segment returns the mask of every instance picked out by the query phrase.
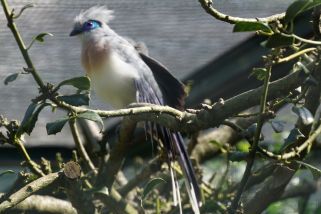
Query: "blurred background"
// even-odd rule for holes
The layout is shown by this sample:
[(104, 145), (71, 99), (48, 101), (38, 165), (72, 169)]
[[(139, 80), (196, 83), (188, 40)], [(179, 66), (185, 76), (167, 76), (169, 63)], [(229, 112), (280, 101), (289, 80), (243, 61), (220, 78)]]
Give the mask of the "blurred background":
[[(45, 37), (45, 43), (36, 43), (31, 49), (30, 54), (35, 65), (45, 82), (57, 83), (72, 77), (85, 75), (80, 63), (80, 43), (77, 38), (72, 38), (68, 36), (73, 26), (73, 18), (83, 9), (96, 5), (106, 5), (113, 10), (115, 18), (110, 23), (111, 27), (119, 34), (139, 42), (145, 43), (149, 51), (149, 55), (166, 65), (175, 76), (191, 86), (191, 91), (187, 101), (187, 107), (194, 107), (208, 97), (214, 102), (221, 98), (226, 99), (243, 91), (256, 87), (261, 83), (254, 78), (248, 76), (252, 68), (259, 65), (261, 56), (266, 50), (260, 46), (262, 39), (248, 33), (232, 33), (232, 25), (227, 24), (216, 20), (204, 11), (197, 0), (161, 0), (115, 0), (103, 1), (71, 0), (67, 1), (53, 0), (30, 1), (24, 0), (8, 0), (9, 5), (17, 11), (27, 3), (35, 3), (36, 7), (26, 10), (16, 23), (24, 40), (27, 45), (34, 36), (42, 32), (51, 32), (54, 37)], [(1, 8), (0, 16), (0, 81), (0, 114), (10, 119), (22, 119), (28, 105), (37, 94), (37, 87), (30, 75), (20, 75), (17, 80), (7, 85), (3, 84), (3, 80), (11, 73), (20, 72), (25, 65), (21, 55), (12, 35), (6, 25), (6, 20)], [(68, 128), (53, 136), (47, 136), (45, 124), (59, 118), (64, 112), (57, 112), (53, 113), (48, 109), (41, 113), (36, 127), (31, 136), (26, 136), (26, 144), (32, 157), (37, 160), (42, 156), (54, 158), (56, 152), (61, 152), (63, 156), (69, 157), (73, 144)], [(215, 2), (215, 7), (227, 14), (243, 17), (262, 17), (285, 11), (292, 0), (245, 0), (223, 0)], [(0, 147), (0, 170), (17, 168), (18, 164), (22, 159), (13, 148), (5, 145)], [(100, 102), (93, 93), (91, 99), (91, 107), (99, 109), (110, 109), (108, 105)], [(288, 72), (291, 65), (286, 64), (276, 68), (274, 79), (281, 76)], [(4, 176), (0, 181), (0, 192), (5, 189), (12, 177)], [(311, 29), (306, 26), (299, 29), (303, 35), (311, 34)], [(217, 161), (215, 167), (220, 165)]]

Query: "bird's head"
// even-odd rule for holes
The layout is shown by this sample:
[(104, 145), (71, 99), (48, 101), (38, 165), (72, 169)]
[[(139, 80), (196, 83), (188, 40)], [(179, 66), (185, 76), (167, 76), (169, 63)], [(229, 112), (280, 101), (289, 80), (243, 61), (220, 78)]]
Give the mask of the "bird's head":
[(93, 33), (105, 32), (109, 30), (107, 23), (113, 18), (112, 13), (113, 15), (113, 11), (107, 9), (107, 7), (103, 6), (94, 6), (85, 11), (81, 11), (80, 14), (75, 17), (74, 22), (74, 27), (70, 34), (70, 36), (81, 35), (89, 35)]

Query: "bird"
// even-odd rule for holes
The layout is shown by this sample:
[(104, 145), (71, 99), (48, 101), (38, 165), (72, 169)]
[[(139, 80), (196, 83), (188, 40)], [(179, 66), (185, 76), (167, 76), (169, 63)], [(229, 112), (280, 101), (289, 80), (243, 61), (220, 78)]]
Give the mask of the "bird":
[[(125, 108), (132, 103), (146, 103), (167, 106), (182, 110), (184, 105), (184, 100), (186, 95), (183, 84), (171, 74), (167, 68), (158, 61), (144, 53), (138, 51), (134, 44), (126, 38), (119, 35), (109, 27), (109, 22), (114, 18), (113, 11), (104, 6), (94, 6), (86, 10), (82, 10), (74, 19), (74, 26), (69, 36), (79, 36), (81, 43), (81, 62), (86, 74), (91, 79), (91, 86), (100, 99), (108, 103), (116, 109)], [(175, 161), (179, 163), (185, 179), (185, 184), (193, 212), (199, 214), (201, 203), (201, 195), (200, 190), (192, 164), (185, 147), (184, 141), (180, 132), (174, 132), (160, 125), (155, 124), (147, 126), (151, 133), (154, 126), (160, 134), (167, 159), (168, 167), (170, 172), (173, 194), (174, 205), (179, 206), (180, 214), (182, 212), (180, 192), (176, 174), (172, 167)]]

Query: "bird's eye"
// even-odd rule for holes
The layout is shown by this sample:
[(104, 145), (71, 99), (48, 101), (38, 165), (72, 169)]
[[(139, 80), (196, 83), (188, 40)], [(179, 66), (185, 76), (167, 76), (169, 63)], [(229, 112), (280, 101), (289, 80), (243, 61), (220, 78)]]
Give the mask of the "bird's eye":
[(100, 25), (101, 27), (100, 22), (94, 20), (90, 20), (86, 22), (85, 22), (82, 27), (82, 30), (85, 31), (90, 31), (100, 27)]
[(89, 21), (90, 22), (86, 22), (86, 27), (90, 28), (93, 27), (94, 23), (93, 25), (93, 22)]

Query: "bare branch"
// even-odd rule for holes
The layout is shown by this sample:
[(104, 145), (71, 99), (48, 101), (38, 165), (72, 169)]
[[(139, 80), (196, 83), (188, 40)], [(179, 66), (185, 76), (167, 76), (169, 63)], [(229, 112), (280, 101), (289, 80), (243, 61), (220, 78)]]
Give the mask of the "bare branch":
[(76, 121), (74, 120), (70, 120), (69, 123), (72, 135), (77, 149), (86, 166), (95, 174), (97, 174), (98, 173), (94, 165), (86, 151), (82, 142), (81, 141), (78, 131), (78, 129), (76, 125)]
[(204, 10), (209, 14), (215, 18), (222, 21), (232, 24), (234, 24), (238, 22), (266, 22), (268, 23), (283, 19), (285, 17), (285, 13), (277, 14), (268, 17), (260, 18), (243, 18), (231, 16), (223, 13), (219, 11), (213, 7), (213, 1), (211, 0), (199, 0), (200, 3)]
[(54, 182), (59, 178), (59, 173), (51, 173), (32, 182), (28, 184), (16, 192), (11, 195), (7, 198), (6, 198), (1, 202), (0, 207), (0, 213), (16, 205), (31, 195), (44, 188), (45, 188)]
[(77, 211), (72, 207), (71, 203), (64, 200), (58, 199), (50, 196), (32, 195), (31, 195), (23, 201), (18, 204), (10, 209), (10, 211), (26, 212), (32, 212), (54, 214), (77, 214)]

